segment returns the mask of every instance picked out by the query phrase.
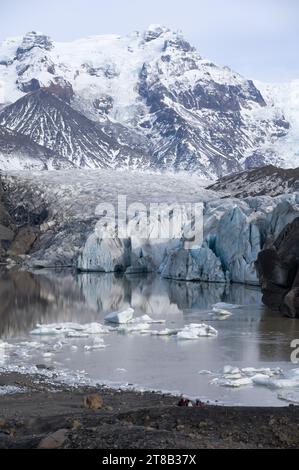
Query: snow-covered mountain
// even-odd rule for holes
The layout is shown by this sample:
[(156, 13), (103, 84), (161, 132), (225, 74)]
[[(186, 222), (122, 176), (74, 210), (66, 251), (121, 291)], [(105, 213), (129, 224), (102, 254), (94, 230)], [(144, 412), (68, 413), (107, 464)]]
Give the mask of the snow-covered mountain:
[(144, 168), (193, 171), (209, 179), (250, 167), (268, 164), (285, 165), (284, 154), (280, 153), (277, 142), (286, 138), (290, 126), (280, 108), (267, 103), (255, 84), (226, 67), (221, 67), (204, 58), (178, 33), (163, 27), (154, 25), (144, 32), (121, 37), (116, 35), (95, 36), (67, 43), (55, 42), (43, 34), (34, 32), (28, 33), (22, 38), (9, 38), (0, 44), (0, 121), (2, 126), (26, 135), (34, 142), (57, 153), (74, 165), (82, 167)]

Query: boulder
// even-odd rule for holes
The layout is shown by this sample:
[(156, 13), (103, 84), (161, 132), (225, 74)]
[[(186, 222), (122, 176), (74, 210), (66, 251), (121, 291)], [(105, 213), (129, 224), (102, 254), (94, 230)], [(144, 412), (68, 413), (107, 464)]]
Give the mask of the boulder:
[(93, 410), (97, 410), (103, 407), (103, 400), (101, 396), (98, 394), (93, 394), (86, 396), (83, 401), (85, 408), (87, 408)]
[(60, 429), (55, 432), (51, 434), (50, 434), (41, 440), (38, 446), (38, 449), (57, 449), (61, 447), (64, 443), (66, 439), (67, 435), (67, 429)]

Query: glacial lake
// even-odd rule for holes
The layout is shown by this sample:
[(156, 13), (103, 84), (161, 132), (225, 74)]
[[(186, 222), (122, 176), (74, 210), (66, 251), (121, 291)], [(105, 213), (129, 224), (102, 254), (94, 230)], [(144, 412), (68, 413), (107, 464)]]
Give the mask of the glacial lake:
[[(299, 394), (299, 386), (277, 387), (253, 384), (232, 387), (224, 384), (224, 365), (240, 369), (241, 378), (246, 377), (241, 369), (248, 368), (281, 368), (286, 375), (299, 366), (291, 362), (291, 341), (299, 337), (299, 319), (286, 319), (262, 306), (260, 288), (250, 286), (181, 282), (162, 279), (157, 275), (135, 276), (95, 273), (74, 273), (69, 270), (43, 270), (32, 272), (3, 269), (0, 273), (0, 337), (7, 345), (1, 355), (0, 367), (21, 366), (25, 369), (41, 363), (55, 369), (59, 377), (60, 371), (80, 371), (85, 377), (115, 386), (133, 386), (143, 389), (151, 389), (184, 394), (191, 397), (226, 404), (284, 406), (288, 404), (280, 395)], [(163, 320), (164, 324), (149, 324), (149, 333), (143, 332), (109, 331), (101, 336), (104, 348), (94, 349), (95, 336), (77, 337), (68, 337), (64, 335), (35, 335), (30, 333), (39, 324), (58, 324), (68, 322), (84, 324), (95, 322), (105, 325), (104, 317), (110, 312), (130, 307), (135, 309), (135, 316), (149, 315), (153, 320)], [(150, 334), (151, 330), (170, 329), (179, 330), (192, 323), (203, 323), (213, 326), (219, 333), (214, 337), (201, 337), (195, 340), (180, 340), (175, 336), (161, 336)], [(232, 313), (229, 317), (213, 313), (212, 305), (219, 302), (240, 305), (235, 309), (228, 309)]]

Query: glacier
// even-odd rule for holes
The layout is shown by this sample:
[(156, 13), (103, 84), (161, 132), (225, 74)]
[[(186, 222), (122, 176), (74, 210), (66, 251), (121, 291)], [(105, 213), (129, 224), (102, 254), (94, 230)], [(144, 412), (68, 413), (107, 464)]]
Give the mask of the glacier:
[[(221, 193), (204, 189), (205, 183), (199, 177), (180, 174), (161, 174), (99, 170), (70, 170), (66, 172), (32, 172), (12, 173), (1, 177), (5, 183), (10, 205), (14, 210), (20, 224), (31, 219), (39, 234), (30, 253), (16, 260), (28, 267), (47, 267), (70, 266), (82, 271), (116, 272), (120, 271), (129, 274), (145, 272), (159, 272), (163, 278), (190, 281), (205, 281), (219, 283), (233, 282), (258, 285), (255, 263), (259, 252), (274, 241), (285, 226), (299, 216), (299, 193), (276, 196), (252, 196), (242, 199), (221, 197)], [(126, 193), (129, 201), (156, 201), (170, 202), (203, 202), (203, 242), (187, 249), (183, 238), (155, 239), (129, 237), (124, 240), (116, 238), (101, 239), (97, 231), (98, 218), (96, 211), (99, 200), (116, 204), (119, 192)]]

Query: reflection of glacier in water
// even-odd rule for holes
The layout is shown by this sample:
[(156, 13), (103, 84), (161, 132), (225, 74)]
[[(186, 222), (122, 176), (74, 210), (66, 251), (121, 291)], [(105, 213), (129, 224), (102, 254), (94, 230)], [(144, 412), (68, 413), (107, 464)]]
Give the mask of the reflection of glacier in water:
[[(91, 378), (121, 384), (130, 383), (149, 388), (183, 392), (194, 396), (231, 403), (264, 404), (285, 404), (277, 398), (277, 393), (263, 387), (245, 387), (235, 390), (209, 384), (214, 375), (198, 373), (204, 369), (218, 374), (226, 364), (247, 367), (279, 366), (285, 370), (294, 367), (290, 362), (290, 341), (299, 337), (299, 324), (297, 320), (288, 319), (267, 311), (261, 306), (261, 296), (258, 288), (241, 285), (230, 285), (172, 281), (163, 279), (156, 275), (140, 276), (117, 276), (113, 274), (87, 273), (74, 274), (69, 271), (44, 270), (33, 273), (21, 271), (1, 272), (0, 277), (0, 337), (16, 346), (23, 341), (41, 342), (43, 349), (37, 348), (19, 356), (17, 350), (10, 355), (9, 361), (31, 364), (45, 363), (58, 368), (62, 366), (74, 370), (85, 370)], [(28, 334), (39, 323), (73, 322), (82, 323), (98, 322), (103, 324), (105, 315), (111, 311), (122, 309), (132, 305), (137, 315), (147, 314), (154, 319), (165, 319), (164, 327), (172, 329), (181, 328), (190, 323), (208, 323), (219, 331), (216, 338), (201, 338), (195, 341), (178, 341), (173, 337), (160, 337), (135, 333), (123, 334), (112, 332), (104, 335), (105, 349), (91, 351), (86, 348), (92, 340), (88, 338), (69, 338), (63, 342), (59, 353), (53, 353), (53, 345), (57, 343), (57, 338), (33, 337)], [(211, 314), (213, 303), (224, 302), (241, 305), (241, 309), (233, 310), (231, 316), (224, 319)]]

